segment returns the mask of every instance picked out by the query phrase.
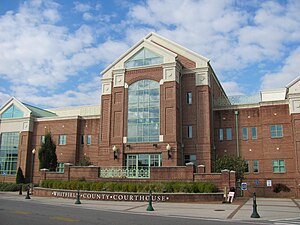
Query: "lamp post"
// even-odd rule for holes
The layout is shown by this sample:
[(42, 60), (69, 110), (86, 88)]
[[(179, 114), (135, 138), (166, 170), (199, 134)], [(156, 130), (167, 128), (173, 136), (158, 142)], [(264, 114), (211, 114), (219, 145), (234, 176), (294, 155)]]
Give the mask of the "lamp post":
[(34, 170), (34, 158), (36, 151), (35, 147), (32, 151), (32, 159), (31, 163), (32, 161), (31, 170), (31, 186), (32, 184), (31, 189), (32, 194), (33, 192), (33, 184)]

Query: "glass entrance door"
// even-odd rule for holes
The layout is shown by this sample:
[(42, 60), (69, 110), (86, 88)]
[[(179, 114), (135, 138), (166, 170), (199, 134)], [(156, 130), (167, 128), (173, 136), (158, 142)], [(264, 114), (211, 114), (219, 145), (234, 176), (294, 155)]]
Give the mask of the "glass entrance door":
[(161, 154), (127, 154), (126, 158), (126, 162), (127, 176), (133, 178), (144, 178), (142, 177), (149, 178), (150, 176), (150, 167), (157, 166), (161, 166)]

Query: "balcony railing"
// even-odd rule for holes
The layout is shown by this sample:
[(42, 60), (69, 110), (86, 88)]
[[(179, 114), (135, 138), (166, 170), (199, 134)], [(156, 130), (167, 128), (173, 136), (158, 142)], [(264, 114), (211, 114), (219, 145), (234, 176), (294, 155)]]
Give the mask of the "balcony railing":
[(150, 167), (139, 167), (135, 168), (121, 167), (106, 167), (108, 168), (101, 167), (99, 173), (99, 177), (104, 178), (150, 178)]

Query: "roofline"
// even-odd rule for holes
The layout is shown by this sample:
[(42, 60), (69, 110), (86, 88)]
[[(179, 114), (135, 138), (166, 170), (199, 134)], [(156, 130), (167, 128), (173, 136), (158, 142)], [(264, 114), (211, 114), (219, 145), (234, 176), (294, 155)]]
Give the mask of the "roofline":
[(147, 39), (152, 36), (155, 36), (164, 40), (184, 50), (195, 56), (196, 56), (202, 59), (208, 63), (209, 61), (210, 63), (210, 59), (207, 58), (187, 48), (183, 46), (168, 39), (164, 38), (164, 37), (157, 34), (158, 33), (151, 32), (144, 38)]
[(290, 88), (292, 86), (300, 80), (300, 75), (297, 77), (285, 86), (287, 87), (285, 88)]
[[(209, 63), (210, 61), (211, 60), (187, 48), (161, 36), (153, 32), (151, 32), (135, 44), (119, 57), (109, 65), (103, 70), (100, 73), (100, 75), (102, 75), (106, 73), (108, 71), (115, 65), (123, 58), (139, 45), (146, 40), (148, 40), (151, 36), (155, 36), (165, 41), (170, 43), (175, 46), (182, 49), (187, 52), (195, 56), (200, 58), (206, 62)], [(153, 43), (155, 43), (154, 41)]]

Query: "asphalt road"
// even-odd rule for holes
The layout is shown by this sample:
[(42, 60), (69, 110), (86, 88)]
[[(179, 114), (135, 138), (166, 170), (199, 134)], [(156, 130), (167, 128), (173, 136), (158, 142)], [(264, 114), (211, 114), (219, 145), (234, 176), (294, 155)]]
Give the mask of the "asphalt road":
[(195, 225), (193, 224), (202, 225), (226, 225), (241, 224), (241, 221), (227, 221), (211, 220), (193, 219), (170, 217), (157, 216), (153, 215), (149, 211), (149, 215), (115, 212), (110, 212), (98, 210), (84, 209), (80, 205), (68, 206), (63, 206), (57, 205), (57, 206), (30, 201), (22, 201), (1, 199), (0, 204), (0, 225), (66, 225), (70, 224), (79, 225), (151, 225), (155, 224), (164, 225)]

